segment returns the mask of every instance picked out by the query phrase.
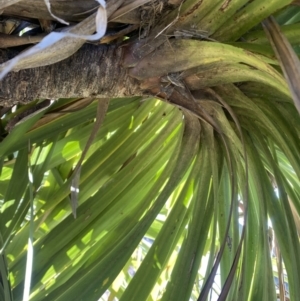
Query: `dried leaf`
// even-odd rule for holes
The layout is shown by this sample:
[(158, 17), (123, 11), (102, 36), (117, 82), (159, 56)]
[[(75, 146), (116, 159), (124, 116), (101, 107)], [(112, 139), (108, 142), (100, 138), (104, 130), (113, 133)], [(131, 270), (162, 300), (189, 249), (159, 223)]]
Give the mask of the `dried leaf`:
[(2, 9), (6, 7), (10, 6), (16, 3), (22, 1), (20, 0), (0, 0), (0, 9)]
[(105, 34), (107, 25), (107, 14), (104, 0), (94, 0), (101, 4), (96, 14), (96, 34), (90, 34), (94, 32), (95, 24), (95, 15), (91, 16), (68, 31), (64, 32), (52, 32), (44, 38), (41, 42), (18, 55), (9, 61), (4, 63), (0, 66), (2, 70), (0, 74), (0, 81), (9, 71), (43, 66), (55, 63), (68, 57), (77, 51), (85, 42), (87, 40), (93, 41), (98, 40)]
[(51, 16), (59, 22), (66, 25), (69, 25), (69, 23), (58, 17), (53, 14), (51, 10), (51, 5), (49, 0), (44, 0), (44, 1)]
[(73, 174), (73, 178), (71, 184), (71, 204), (72, 212), (75, 219), (77, 216), (78, 199), (79, 195), (79, 186), (81, 170), (81, 165), (80, 165)]
[(76, 210), (78, 206), (79, 186), (81, 167), (84, 159), (88, 151), (100, 128), (100, 127), (104, 120), (108, 107), (109, 103), (109, 99), (99, 99), (97, 110), (96, 119), (94, 126), (86, 144), (84, 149), (78, 162), (74, 170), (72, 175), (71, 188), (71, 205), (74, 218), (76, 218)]
[(35, 44), (41, 41), (45, 36), (45, 34), (42, 34), (34, 36), (18, 36), (1, 33), (0, 34), (0, 44), (2, 49), (12, 47), (29, 44)]
[(123, 6), (112, 14), (109, 19), (111, 21), (116, 19), (139, 7), (151, 1), (152, 0), (135, 0), (129, 3), (124, 6)]
[(278, 60), (280, 64), (289, 87), (296, 107), (300, 114), (300, 63), (298, 58), (287, 38), (281, 33), (280, 28), (273, 17), (270, 17), (262, 22), (263, 27), (275, 53)]

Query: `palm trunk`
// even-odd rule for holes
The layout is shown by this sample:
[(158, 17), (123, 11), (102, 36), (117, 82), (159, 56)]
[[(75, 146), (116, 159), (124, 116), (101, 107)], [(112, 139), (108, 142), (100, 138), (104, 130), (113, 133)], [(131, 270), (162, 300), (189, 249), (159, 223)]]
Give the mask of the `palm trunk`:
[[(0, 83), (0, 105), (5, 106), (10, 106), (19, 103), (26, 103), (36, 99), (42, 99), (46, 98), (51, 99), (63, 98), (84, 97), (106, 98), (109, 97), (122, 97), (142, 94), (137, 81), (127, 75), (126, 68), (122, 67), (122, 48), (114, 45), (101, 45), (97, 46), (88, 44), (83, 46), (80, 50), (69, 58), (53, 65), (19, 71), (9, 73)], [(0, 62), (6, 61), (16, 54), (16, 51), (8, 50), (0, 50)]]

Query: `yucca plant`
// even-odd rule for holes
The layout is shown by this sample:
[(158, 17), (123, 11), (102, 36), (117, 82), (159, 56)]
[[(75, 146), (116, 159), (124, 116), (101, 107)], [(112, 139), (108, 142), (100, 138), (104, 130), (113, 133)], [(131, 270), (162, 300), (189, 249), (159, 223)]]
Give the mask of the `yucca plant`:
[(106, 4), (102, 1), (32, 0), (0, 0), (2, 11), (0, 85), (1, 115), (0, 238), (0, 300), (62, 301), (71, 300), (169, 301), (208, 300), (300, 300), (300, 249), (299, 242), (300, 220), (300, 158), (299, 75), (300, 9), (297, 1), (287, 0), (228, 0), (145, 1), (109, 0)]

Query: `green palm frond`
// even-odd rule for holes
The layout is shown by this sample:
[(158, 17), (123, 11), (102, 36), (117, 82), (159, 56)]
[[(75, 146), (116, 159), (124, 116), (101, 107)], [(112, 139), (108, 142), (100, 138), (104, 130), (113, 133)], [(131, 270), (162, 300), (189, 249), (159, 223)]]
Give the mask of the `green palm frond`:
[[(300, 220), (300, 118), (291, 96), (297, 89), (297, 85), (288, 85), (283, 73), (292, 81), (297, 75), (280, 71), (286, 59), (297, 59), (299, 35), (299, 10), (290, 0), (264, 1), (202, 1), (188, 0), (176, 7), (152, 8), (144, 6), (144, 10), (160, 12), (164, 18), (155, 17), (147, 39), (138, 39), (134, 35), (126, 37), (127, 44), (122, 49), (122, 62), (127, 74), (145, 96), (111, 98), (100, 131), (93, 131), (98, 116), (96, 112), (99, 101), (95, 96), (58, 99), (54, 101), (40, 99), (6, 110), (1, 119), (0, 230), (0, 300), (24, 301), (24, 285), (30, 283), (29, 301), (100, 300), (140, 301), (269, 300), (298, 300), (300, 293), (300, 247), (299, 242)], [(286, 36), (285, 45), (289, 44), (289, 54), (272, 49), (260, 23), (272, 14)], [(70, 187), (74, 171), (80, 167), (78, 205), (74, 220)], [(201, 40), (191, 35), (178, 39), (175, 33), (181, 29), (183, 33), (202, 30)], [(28, 240), (33, 242), (32, 270), (26, 280), (26, 265), (31, 266)], [(17, 3), (5, 9), (8, 14), (24, 4)], [(134, 12), (128, 12), (128, 18), (134, 25)], [(116, 27), (117, 21), (108, 28)]]

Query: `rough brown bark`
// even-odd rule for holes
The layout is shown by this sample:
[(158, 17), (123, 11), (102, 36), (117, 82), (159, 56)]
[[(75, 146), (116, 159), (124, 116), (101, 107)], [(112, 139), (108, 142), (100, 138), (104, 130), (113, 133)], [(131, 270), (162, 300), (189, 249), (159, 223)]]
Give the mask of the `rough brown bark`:
[[(0, 105), (5, 106), (10, 106), (17, 103), (25, 103), (36, 99), (51, 98), (49, 99), (80, 97), (87, 97), (91, 96), (96, 98), (117, 97), (122, 97), (143, 94), (137, 81), (127, 75), (127, 69), (122, 67), (122, 48), (115, 45), (102, 45), (96, 46), (87, 44), (69, 58), (53, 65), (19, 71), (9, 73), (0, 83)], [(3, 62), (16, 55), (16, 51), (8, 50), (0, 50), (0, 62)]]

